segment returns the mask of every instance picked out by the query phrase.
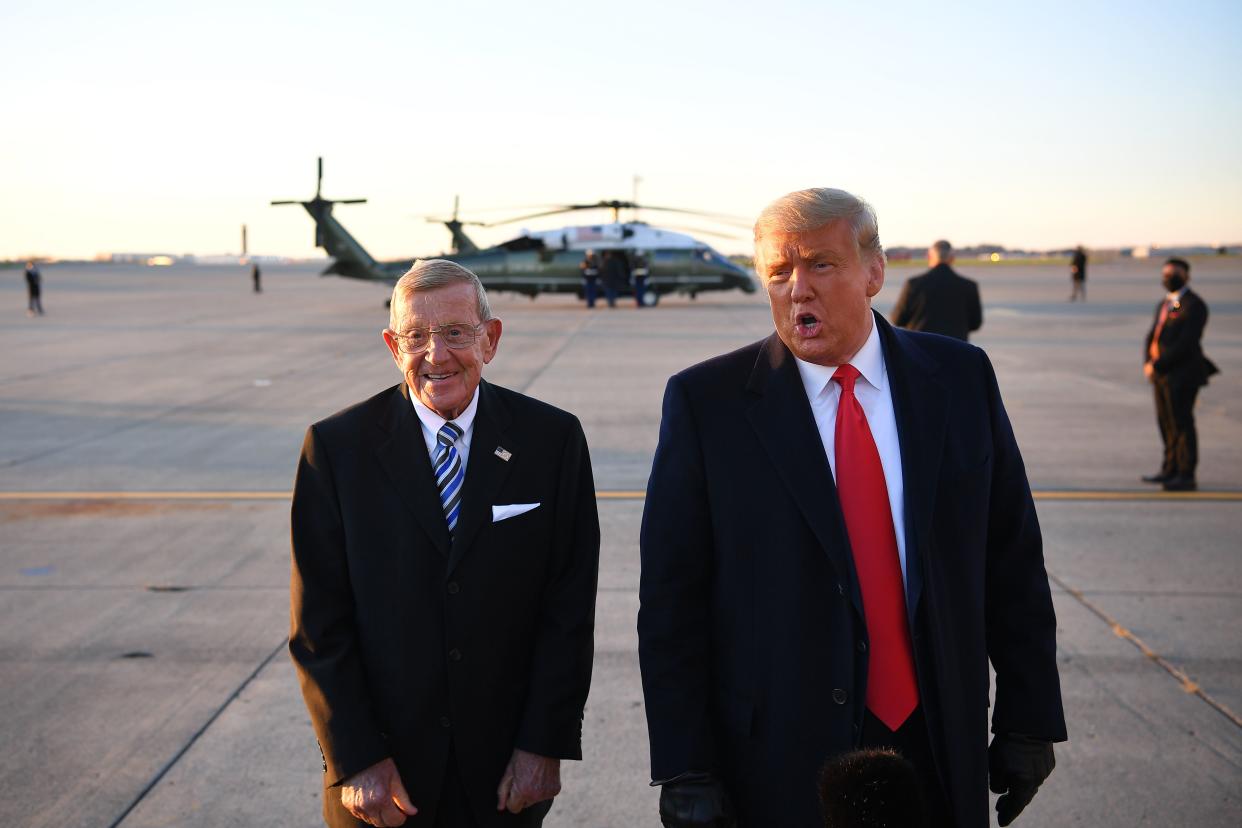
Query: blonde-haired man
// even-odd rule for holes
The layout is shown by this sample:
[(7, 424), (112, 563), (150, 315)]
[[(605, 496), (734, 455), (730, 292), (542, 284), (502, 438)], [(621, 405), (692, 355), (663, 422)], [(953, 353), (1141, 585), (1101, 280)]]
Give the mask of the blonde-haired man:
[[(1000, 825), (1012, 822), (1053, 767), (1052, 742), (1066, 738), (1055, 655), (1055, 623), (1032, 496), (990, 363), (980, 349), (949, 338), (893, 329), (870, 308), (884, 281), (885, 263), (875, 213), (865, 202), (841, 190), (822, 188), (790, 193), (763, 210), (755, 226), (756, 269), (768, 294), (776, 332), (760, 342), (687, 369), (669, 379), (642, 525), (639, 639), (654, 783), (663, 785), (659, 809), (664, 826), (798, 826), (820, 824), (815, 777), (826, 759), (858, 747), (896, 748), (914, 763), (930, 825), (987, 826), (988, 785), (998, 792)], [(989, 659), (997, 673), (992, 746), (988, 747)]]

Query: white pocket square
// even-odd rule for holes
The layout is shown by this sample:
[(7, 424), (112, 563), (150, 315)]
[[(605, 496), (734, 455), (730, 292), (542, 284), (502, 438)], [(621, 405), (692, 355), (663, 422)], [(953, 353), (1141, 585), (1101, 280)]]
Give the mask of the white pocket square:
[(492, 505), (493, 522), (497, 522), (526, 513), (540, 506), (540, 503), (529, 503), (525, 504)]

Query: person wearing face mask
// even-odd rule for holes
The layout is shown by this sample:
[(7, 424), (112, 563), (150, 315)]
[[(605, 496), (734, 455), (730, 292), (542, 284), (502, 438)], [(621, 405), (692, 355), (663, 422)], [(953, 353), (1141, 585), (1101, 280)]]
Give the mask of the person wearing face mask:
[(1153, 322), (1144, 341), (1144, 374), (1153, 386), (1157, 421), (1164, 448), (1161, 469), (1155, 474), (1142, 476), (1144, 482), (1160, 484), (1165, 491), (1192, 491), (1196, 489), (1197, 435), (1193, 409), (1199, 390), (1218, 369), (1203, 353), (1201, 341), (1208, 318), (1207, 304), (1188, 287), (1190, 264), (1181, 258), (1169, 258), (1162, 268), (1162, 282), (1167, 295), (1156, 307)]

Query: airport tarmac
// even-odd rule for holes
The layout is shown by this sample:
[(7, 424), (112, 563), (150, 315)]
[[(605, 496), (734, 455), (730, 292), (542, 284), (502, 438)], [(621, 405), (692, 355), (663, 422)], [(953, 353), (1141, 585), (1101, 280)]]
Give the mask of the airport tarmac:
[[(288, 491), (305, 426), (400, 379), (378, 336), (387, 321), (383, 287), (318, 276), (312, 266), (264, 267), (264, 294), (253, 294), (244, 268), (49, 265), (43, 269), (45, 318), (27, 319), (21, 270), (0, 270), (0, 700), (0, 826), (308, 826), (320, 824), (320, 759), (285, 648), (288, 606)], [(1069, 304), (1065, 266), (960, 266), (981, 283), (986, 323), (975, 340), (992, 358), (1036, 494), (1058, 616), (1058, 652), (1071, 741), (1057, 748), (1057, 768), (1017, 826), (1237, 825), (1242, 821), (1242, 550), (1242, 259), (1196, 259), (1191, 284), (1211, 306), (1205, 349), (1223, 371), (1199, 397), (1200, 494), (1162, 495), (1137, 480), (1158, 467), (1160, 455), (1150, 389), (1140, 374), (1142, 341), (1161, 293), (1158, 261), (1092, 264), (1086, 304)], [(761, 295), (665, 299), (656, 309), (584, 309), (570, 297), (492, 297), (505, 332), (487, 378), (578, 413), (591, 446), (603, 534), (595, 672), (585, 723), (585, 762), (568, 764), (549, 826), (658, 826), (648, 769), (636, 639), (638, 527), (666, 378), (678, 369), (767, 335), (772, 324)], [(893, 266), (875, 307), (886, 312), (912, 268)]]

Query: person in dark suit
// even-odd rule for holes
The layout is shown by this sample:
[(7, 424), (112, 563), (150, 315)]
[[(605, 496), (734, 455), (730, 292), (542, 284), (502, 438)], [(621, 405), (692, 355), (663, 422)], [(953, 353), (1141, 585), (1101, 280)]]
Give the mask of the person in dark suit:
[(1087, 256), (1083, 247), (1079, 245), (1075, 249), (1072, 255), (1070, 264), (1071, 290), (1069, 301), (1074, 302), (1078, 297), (1086, 302), (1086, 292), (1085, 285), (1087, 274)]
[(25, 276), (28, 292), (28, 306), (27, 315), (32, 317), (38, 315), (44, 315), (41, 299), (41, 289), (42, 279), (40, 271), (33, 261), (28, 261), (25, 268)]
[(1197, 435), (1193, 410), (1199, 390), (1218, 369), (1204, 354), (1201, 342), (1208, 317), (1207, 304), (1189, 288), (1190, 264), (1181, 258), (1169, 258), (1162, 268), (1162, 281), (1167, 295), (1156, 307), (1153, 323), (1144, 340), (1144, 374), (1153, 386), (1157, 420), (1164, 448), (1163, 459), (1159, 473), (1141, 478), (1146, 482), (1161, 484), (1165, 491), (1191, 491), (1196, 489)]
[(612, 308), (616, 306), (617, 297), (629, 282), (628, 264), (622, 251), (613, 249), (604, 251), (601, 279), (603, 285), (608, 306)]
[[(650, 741), (653, 784), (661, 785), (660, 812), (664, 826), (812, 826), (820, 820), (815, 775), (827, 759), (859, 747), (893, 747), (915, 765), (930, 825), (987, 826), (989, 782), (1004, 826), (1027, 804), (1054, 764), (1052, 743), (1066, 738), (1055, 653), (1055, 623), (1038, 522), (1021, 457), (986, 353), (959, 340), (893, 328), (869, 306), (883, 284), (885, 261), (872, 208), (847, 192), (825, 188), (794, 192), (766, 207), (755, 225), (756, 269), (769, 296), (776, 332), (761, 341), (682, 371), (669, 379), (641, 528), (639, 650)], [(998, 676), (988, 746), (989, 660)]]
[(581, 725), (591, 674), (599, 531), (590, 461), (582, 427), (573, 415), (481, 379), (482, 368), (496, 353), (502, 329), (475, 274), (450, 261), (418, 261), (394, 287), (390, 326), (382, 335), (405, 381), (309, 427), (299, 461), (292, 504), (292, 593), (290, 650), (324, 760), (324, 818), (328, 825), (497, 826), (539, 826), (560, 788), (560, 760), (581, 758)]
[(945, 240), (938, 240), (928, 249), (928, 263), (930, 270), (907, 280), (892, 311), (892, 324), (911, 330), (940, 334), (966, 341), (970, 332), (980, 329), (983, 320), (979, 292), (977, 283), (956, 273), (951, 266), (955, 258), (951, 244)]

